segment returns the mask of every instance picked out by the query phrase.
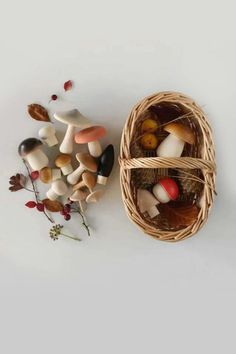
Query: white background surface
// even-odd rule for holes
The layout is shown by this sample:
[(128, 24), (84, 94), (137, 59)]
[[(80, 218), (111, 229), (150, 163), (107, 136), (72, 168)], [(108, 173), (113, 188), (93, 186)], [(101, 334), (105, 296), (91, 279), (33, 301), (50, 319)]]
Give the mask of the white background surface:
[[(236, 30), (234, 1), (158, 1), (46, 1), (1, 1), (0, 24), (0, 76), (1, 138), (0, 142), (1, 170), (0, 298), (1, 352), (5, 354), (12, 353), (183, 353), (235, 353), (235, 277), (236, 273), (235, 188), (235, 119)], [(118, 178), (119, 170), (117, 164), (101, 204), (90, 208), (89, 219), (94, 228), (93, 235), (89, 241), (77, 222), (68, 225), (68, 229), (84, 237), (84, 242), (78, 243), (67, 240), (52, 242), (47, 235), (48, 224), (44, 217), (24, 207), (28, 194), (21, 192), (14, 194), (8, 192), (8, 177), (23, 168), (15, 150), (23, 138), (36, 134), (40, 124), (29, 119), (26, 113), (26, 105), (36, 101), (46, 105), (50, 94), (58, 92), (63, 82), (72, 78), (76, 84), (75, 89), (65, 97), (78, 106), (81, 111), (97, 123), (106, 125), (117, 152), (122, 128), (132, 106), (143, 97), (156, 91), (177, 90), (192, 96), (206, 111), (213, 129), (217, 151), (218, 172), (217, 187), (218, 195), (208, 223), (198, 235), (188, 240), (175, 244), (162, 243), (145, 236), (127, 219), (122, 204)]]

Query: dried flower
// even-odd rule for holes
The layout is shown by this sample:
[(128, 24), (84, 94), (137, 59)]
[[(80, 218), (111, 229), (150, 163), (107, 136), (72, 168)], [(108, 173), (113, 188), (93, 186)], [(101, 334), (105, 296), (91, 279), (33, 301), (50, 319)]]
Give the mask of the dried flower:
[(15, 175), (10, 177), (10, 178), (9, 182), (11, 186), (9, 188), (10, 191), (14, 192), (25, 188), (26, 178), (23, 174), (18, 173)]
[(81, 239), (79, 239), (79, 238), (67, 235), (61, 232), (63, 228), (63, 226), (59, 224), (57, 224), (53, 226), (49, 231), (49, 235), (54, 241), (59, 239), (60, 234), (61, 235), (65, 237), (70, 238), (77, 241), (81, 241)]

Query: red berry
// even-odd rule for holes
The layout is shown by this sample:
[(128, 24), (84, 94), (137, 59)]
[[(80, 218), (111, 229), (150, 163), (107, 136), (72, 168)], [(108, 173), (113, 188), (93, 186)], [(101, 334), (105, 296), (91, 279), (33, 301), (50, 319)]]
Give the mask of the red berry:
[(64, 210), (67, 214), (68, 213), (71, 211), (71, 207), (70, 204), (65, 204), (64, 206)]
[(51, 101), (52, 99), (54, 101), (58, 99), (58, 96), (55, 94), (54, 93), (51, 97)]
[(65, 216), (64, 214), (64, 218), (67, 222), (68, 221), (71, 219), (71, 215), (70, 214), (66, 214)]
[(37, 203), (37, 207), (36, 205), (38, 211), (43, 212), (45, 207), (43, 203)]
[(68, 214), (64, 209), (60, 211), (60, 214), (64, 216)]
[(32, 171), (30, 175), (33, 180), (36, 180), (39, 176), (39, 172), (37, 171)]
[(37, 203), (36, 205), (36, 202), (32, 201), (29, 201), (24, 205), (28, 207), (28, 208), (32, 208), (36, 207)]

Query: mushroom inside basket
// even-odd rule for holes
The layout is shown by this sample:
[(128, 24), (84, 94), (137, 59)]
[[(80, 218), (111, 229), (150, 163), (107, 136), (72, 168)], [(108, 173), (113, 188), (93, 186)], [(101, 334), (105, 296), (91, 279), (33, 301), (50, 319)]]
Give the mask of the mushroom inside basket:
[(162, 240), (177, 241), (192, 235), (201, 227), (206, 220), (212, 203), (215, 189), (215, 173), (214, 150), (212, 139), (211, 129), (202, 110), (189, 98), (181, 94), (170, 92), (165, 92), (148, 97), (134, 107), (126, 123), (122, 136), (120, 161), (121, 167), (121, 186), (124, 203), (129, 217), (147, 233)]

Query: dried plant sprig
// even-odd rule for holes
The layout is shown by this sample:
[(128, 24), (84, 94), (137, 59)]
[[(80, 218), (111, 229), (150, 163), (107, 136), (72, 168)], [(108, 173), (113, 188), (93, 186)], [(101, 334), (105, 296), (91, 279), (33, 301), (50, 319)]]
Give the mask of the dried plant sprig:
[(81, 239), (77, 237), (68, 235), (63, 232), (62, 233), (63, 227), (63, 226), (59, 224), (57, 224), (53, 226), (49, 231), (49, 235), (54, 241), (58, 240), (60, 235), (64, 236), (64, 237), (72, 239), (77, 241), (81, 241)]
[(89, 225), (87, 224), (86, 219), (84, 214), (81, 210), (79, 206), (75, 203), (71, 204), (73, 205), (71, 209), (72, 212), (77, 212), (80, 216), (82, 220), (82, 224), (85, 229), (86, 229), (88, 236), (91, 236)]

